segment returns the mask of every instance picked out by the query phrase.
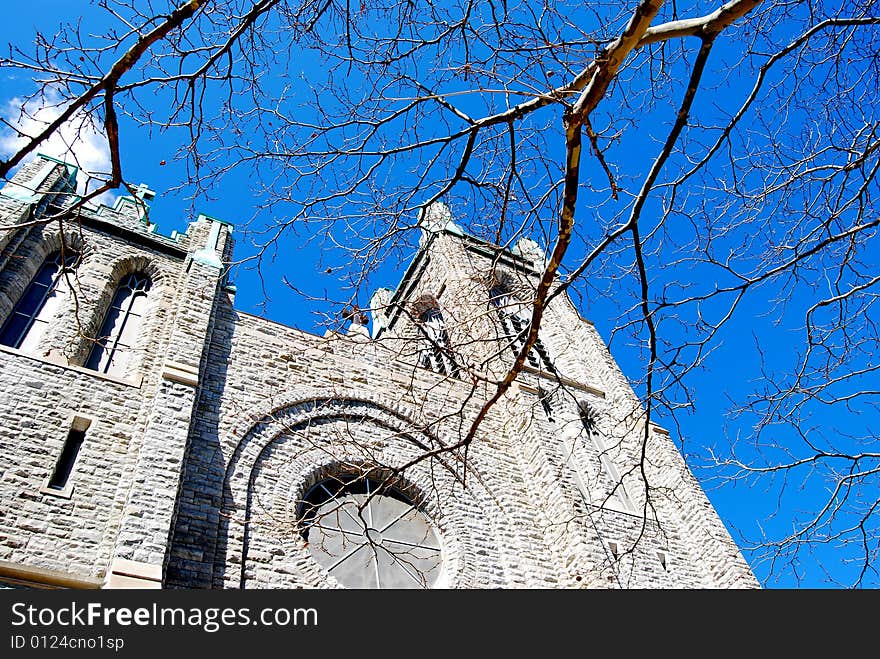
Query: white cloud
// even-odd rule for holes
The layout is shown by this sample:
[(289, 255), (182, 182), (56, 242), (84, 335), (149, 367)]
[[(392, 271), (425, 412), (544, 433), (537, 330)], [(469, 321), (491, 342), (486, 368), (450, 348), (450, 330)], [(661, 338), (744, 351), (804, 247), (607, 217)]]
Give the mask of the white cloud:
[[(90, 118), (83, 113), (77, 113), (37, 147), (34, 153), (43, 153), (79, 167), (78, 184), (80, 194), (85, 192), (88, 179), (86, 172), (105, 176), (111, 169), (110, 152), (104, 135), (97, 130)], [(47, 89), (43, 95), (25, 103), (19, 98), (12, 98), (3, 105), (0, 113), (6, 121), (28, 137), (36, 135), (61, 114), (64, 108), (60, 95), (52, 89)], [(7, 126), (0, 128), (0, 154), (6, 158), (15, 153), (27, 142), (27, 138), (21, 136)], [(104, 203), (112, 203), (112, 195), (104, 194), (98, 200)], [(90, 191), (99, 185), (93, 180), (89, 184)]]

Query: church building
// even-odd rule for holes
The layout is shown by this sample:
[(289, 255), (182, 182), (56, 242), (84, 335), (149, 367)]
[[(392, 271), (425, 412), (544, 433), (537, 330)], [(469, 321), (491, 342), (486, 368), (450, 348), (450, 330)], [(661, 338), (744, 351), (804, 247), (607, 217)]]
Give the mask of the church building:
[(499, 397), (498, 387), (527, 341), (535, 292), (546, 254), (528, 238), (506, 248), (462, 232), (443, 203), (432, 204), (418, 217), (422, 240), (395, 290), (376, 290), (366, 311), (352, 310), (341, 330), (314, 334), (237, 310), (227, 265), (233, 260), (233, 226), (202, 214), (182, 233), (160, 234), (148, 211), (152, 193), (144, 186), (113, 205), (73, 209), (76, 169), (42, 155), (21, 168), (0, 195), (0, 587), (75, 588), (757, 588), (756, 578), (665, 429), (645, 422), (643, 407), (592, 323), (581, 317), (564, 290), (552, 296), (522, 371)]

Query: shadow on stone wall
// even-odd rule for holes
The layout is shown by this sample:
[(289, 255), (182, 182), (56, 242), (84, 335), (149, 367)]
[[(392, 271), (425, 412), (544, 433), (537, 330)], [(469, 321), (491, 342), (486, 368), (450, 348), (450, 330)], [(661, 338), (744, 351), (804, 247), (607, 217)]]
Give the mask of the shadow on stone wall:
[(225, 554), (225, 544), (220, 537), (225, 526), (220, 518), (221, 505), (224, 499), (225, 464), (219, 436), (220, 401), (226, 384), (228, 366), (237, 314), (228, 298), (221, 294), (216, 309), (215, 320), (204, 377), (191, 428), (175, 514), (175, 520), (171, 530), (165, 577), (165, 588), (222, 588), (222, 575), (214, 575), (214, 567), (217, 554)]

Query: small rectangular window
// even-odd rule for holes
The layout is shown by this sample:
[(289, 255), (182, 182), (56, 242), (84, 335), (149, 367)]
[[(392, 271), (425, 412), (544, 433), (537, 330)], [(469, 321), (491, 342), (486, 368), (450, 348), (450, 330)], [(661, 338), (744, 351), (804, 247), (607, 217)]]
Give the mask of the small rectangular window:
[(75, 416), (72, 423), (60, 455), (57, 460), (52, 474), (46, 483), (45, 488), (56, 493), (69, 493), (69, 481), (88, 428), (91, 424), (91, 419)]
[(613, 541), (608, 541), (608, 548), (612, 555), (615, 559), (619, 558), (619, 546), (617, 542)]

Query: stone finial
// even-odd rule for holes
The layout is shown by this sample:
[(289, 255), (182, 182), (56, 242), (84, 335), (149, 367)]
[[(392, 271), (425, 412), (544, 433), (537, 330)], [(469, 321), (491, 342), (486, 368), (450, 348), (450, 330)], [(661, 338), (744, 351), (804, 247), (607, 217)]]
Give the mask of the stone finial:
[(134, 196), (146, 202), (152, 201), (155, 197), (155, 191), (151, 190), (147, 184), (142, 183), (137, 186), (134, 192)]
[(199, 236), (205, 235), (205, 241), (202, 247), (192, 253), (192, 259), (199, 263), (223, 270), (223, 243), (221, 239), (221, 231), (227, 239), (233, 228), (229, 223), (203, 214), (199, 214), (196, 222), (190, 224), (188, 232), (194, 240)]
[(150, 189), (148, 185), (142, 183), (133, 189), (133, 195), (126, 195), (116, 198), (114, 203), (113, 210), (119, 213), (131, 216), (145, 222), (149, 225), (150, 202), (155, 198), (155, 192)]
[(434, 233), (440, 231), (445, 227), (447, 223), (452, 221), (452, 216), (448, 207), (442, 202), (437, 201), (431, 204), (422, 210), (419, 217), (419, 226), (426, 231)]
[(451, 231), (459, 235), (463, 235), (461, 230), (453, 221), (451, 212), (445, 203), (437, 201), (432, 203), (423, 209), (420, 213), (418, 223), (422, 231), (422, 234), (419, 242), (420, 246), (424, 245), (430, 235), (444, 230)]
[(148, 216), (149, 208), (142, 199), (129, 196), (120, 196), (115, 199), (112, 210), (122, 215), (125, 215), (145, 222)]
[(390, 309), (389, 307), (393, 294), (392, 290), (385, 288), (379, 288), (374, 293), (370, 300), (370, 312), (372, 317), (373, 327), (373, 336), (375, 337), (380, 330), (387, 326), (390, 319), (389, 314)]
[(515, 245), (512, 250), (513, 253), (518, 255), (538, 266), (543, 267), (546, 265), (546, 254), (536, 241), (528, 238), (521, 238)]

